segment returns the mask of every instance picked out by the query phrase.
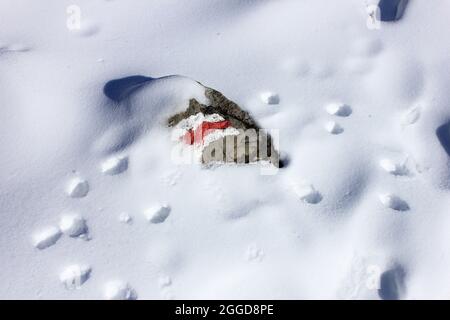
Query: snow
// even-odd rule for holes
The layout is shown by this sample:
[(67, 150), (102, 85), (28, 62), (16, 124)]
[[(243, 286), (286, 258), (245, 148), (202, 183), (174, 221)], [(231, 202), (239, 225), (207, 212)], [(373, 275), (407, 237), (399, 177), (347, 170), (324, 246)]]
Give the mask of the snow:
[(104, 292), (104, 296), (106, 300), (135, 300), (137, 297), (137, 295), (133, 288), (127, 283), (119, 280), (112, 280), (114, 281), (109, 281), (105, 286)]
[(60, 280), (64, 285), (67, 289), (71, 290), (76, 289), (80, 289), (83, 284), (87, 281), (91, 272), (91, 268), (86, 265), (71, 265), (66, 268), (60, 275)]
[[(450, 266), (449, 165), (450, 143), (450, 43), (448, 39), (450, 1), (410, 1), (399, 21), (377, 23), (368, 14), (368, 5), (378, 1), (293, 0), (89, 1), (49, 1), (0, 0), (0, 119), (0, 284), (0, 299), (81, 299), (122, 298), (174, 299), (301, 299), (445, 299), (449, 297), (448, 271)], [(192, 156), (179, 162), (167, 117), (185, 110), (191, 98), (208, 105), (204, 86), (214, 88), (248, 112), (261, 128), (273, 129), (279, 133), (273, 144), (281, 152), (284, 166), (264, 175), (259, 165), (230, 164), (202, 167)], [(74, 283), (86, 264), (92, 269), (87, 281), (76, 290), (67, 290), (58, 279), (62, 272), (74, 264), (80, 267), (68, 270), (68, 284)], [(84, 242), (69, 236), (80, 231), (80, 219), (70, 218), (59, 228), (62, 215), (72, 212), (82, 215), (92, 239)], [(120, 92), (103, 91), (107, 81), (139, 75), (146, 76), (125, 80), (136, 84)], [(160, 287), (160, 276), (170, 276), (171, 285)], [(268, 106), (276, 94), (278, 103)]]
[(347, 117), (351, 115), (352, 111), (351, 107), (345, 104), (341, 103), (331, 103), (326, 106), (326, 108), (327, 112), (331, 115), (339, 116), (340, 117)]
[(62, 215), (59, 225), (60, 230), (65, 234), (71, 237), (79, 237), (87, 234), (88, 230), (87, 226), (86, 221), (82, 216), (76, 213), (67, 213)]
[(380, 194), (379, 198), (382, 204), (387, 207), (397, 211), (406, 211), (410, 209), (409, 206), (406, 201), (395, 195), (391, 194)]
[(156, 204), (145, 210), (144, 214), (146, 218), (149, 222), (157, 224), (162, 223), (166, 220), (169, 215), (171, 210), (169, 206), (165, 205)]
[(39, 249), (45, 249), (55, 244), (61, 236), (61, 232), (57, 227), (51, 226), (47, 227), (40, 231), (34, 234), (33, 239), (34, 246)]
[(70, 197), (75, 198), (80, 198), (84, 197), (88, 194), (89, 190), (89, 185), (87, 181), (78, 177), (74, 177), (69, 183), (67, 187), (67, 193)]
[(275, 93), (269, 92), (265, 92), (261, 94), (261, 99), (265, 104), (272, 105), (279, 104), (280, 100), (279, 95)]
[(123, 212), (119, 214), (119, 221), (126, 224), (130, 224), (132, 222), (132, 218), (128, 213), (124, 212)]
[(330, 121), (325, 124), (325, 128), (329, 133), (334, 134), (341, 134), (343, 131), (344, 133), (344, 128), (338, 123), (334, 121)]
[(116, 175), (122, 173), (128, 169), (128, 157), (124, 156), (119, 156), (117, 157), (112, 157), (106, 160), (102, 163), (101, 168), (102, 173), (106, 174), (107, 175)]

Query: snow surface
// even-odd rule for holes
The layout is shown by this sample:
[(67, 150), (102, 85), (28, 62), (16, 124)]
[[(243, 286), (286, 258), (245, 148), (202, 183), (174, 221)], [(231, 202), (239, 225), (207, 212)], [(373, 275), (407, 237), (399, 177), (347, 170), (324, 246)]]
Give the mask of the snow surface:
[[(366, 0), (225, 0), (126, 0), (91, 0), (63, 1), (1, 0), (0, 5), (0, 111), (0, 298), (63, 299), (170, 299), (261, 298), (392, 299), (449, 298), (450, 236), (450, 165), (450, 84), (449, 0), (411, 1), (398, 22), (384, 22), (372, 29)], [(190, 98), (206, 103), (203, 85), (216, 89), (248, 111), (261, 127), (279, 130), (278, 147), (288, 164), (271, 175), (263, 174), (258, 166), (227, 165), (205, 168), (197, 164), (180, 164), (172, 159), (171, 131), (164, 125), (168, 116), (185, 109)], [(184, 75), (150, 81), (121, 103), (111, 101), (102, 93), (106, 81), (134, 75), (161, 77), (175, 74)], [(58, 227), (62, 212), (81, 212), (89, 228), (90, 242), (62, 236)], [(171, 213), (162, 223), (148, 223), (144, 212), (156, 203), (167, 203)], [(119, 161), (106, 162), (107, 158), (127, 156), (127, 170), (116, 171)], [(268, 92), (277, 93), (278, 105), (270, 106), (260, 99)], [(330, 134), (334, 129), (323, 125), (332, 122), (345, 129), (341, 134)], [(352, 108), (350, 113), (340, 108), (325, 108), (336, 101)], [(67, 290), (67, 284), (80, 283), (90, 269), (87, 280), (76, 290)], [(124, 224), (123, 211), (133, 218), (133, 224)], [(74, 16), (80, 10), (79, 30)]]

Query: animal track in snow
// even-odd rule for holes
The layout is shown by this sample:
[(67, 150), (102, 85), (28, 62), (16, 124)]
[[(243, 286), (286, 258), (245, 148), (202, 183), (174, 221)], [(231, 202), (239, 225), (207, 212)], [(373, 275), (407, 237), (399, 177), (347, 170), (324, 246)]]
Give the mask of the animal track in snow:
[(247, 250), (246, 257), (247, 255), (247, 260), (252, 261), (262, 261), (263, 257), (264, 259), (264, 254), (263, 250), (259, 248), (255, 245), (250, 245)]
[(275, 93), (271, 92), (265, 92), (261, 94), (261, 99), (265, 104), (272, 105), (279, 104), (280, 100), (279, 95)]
[(351, 115), (352, 113), (352, 109), (349, 105), (342, 103), (331, 103), (326, 106), (326, 111), (331, 115), (342, 117), (347, 117)]
[(10, 45), (8, 45), (4, 43), (0, 43), (0, 54), (4, 52), (6, 53), (9, 52), (26, 52), (30, 50), (31, 48), (28, 46), (22, 43), (17, 43)]
[(168, 276), (160, 276), (158, 280), (158, 286), (162, 289), (171, 286), (172, 282), (172, 279)]
[(84, 197), (88, 194), (89, 190), (89, 185), (87, 181), (81, 178), (77, 177), (74, 177), (69, 183), (67, 187), (66, 191), (69, 196), (73, 198), (80, 198)]
[(408, 169), (404, 163), (398, 163), (393, 161), (389, 159), (382, 159), (379, 164), (385, 171), (393, 175), (400, 176), (408, 175), (409, 174), (409, 170)]
[(380, 281), (380, 287), (378, 291), (379, 297), (384, 300), (395, 300), (402, 299), (406, 290), (405, 285), (406, 272), (402, 266), (397, 265), (391, 269), (385, 271), (381, 274)]
[(132, 218), (128, 213), (124, 212), (123, 212), (119, 214), (119, 221), (126, 224), (130, 224), (132, 222)]
[(104, 294), (105, 299), (110, 300), (136, 300), (137, 298), (137, 294), (133, 288), (127, 283), (119, 280), (115, 280), (109, 282), (105, 285)]
[(54, 226), (50, 226), (35, 234), (33, 238), (33, 243), (36, 248), (41, 249), (41, 250), (49, 247), (56, 243), (61, 236), (62, 234), (60, 229)]
[(144, 211), (144, 214), (148, 221), (155, 224), (162, 223), (166, 220), (170, 213), (171, 209), (170, 206), (157, 204), (149, 208)]
[(379, 199), (384, 206), (391, 209), (398, 211), (408, 211), (410, 208), (406, 201), (395, 195), (391, 194), (379, 194)]
[(315, 204), (319, 203), (322, 199), (322, 195), (315, 189), (313, 185), (309, 184), (303, 184), (299, 185), (295, 184), (293, 187), (293, 189), (296, 195), (303, 201), (310, 204)]
[(100, 27), (96, 24), (92, 22), (88, 21), (84, 21), (80, 24), (80, 28), (75, 28), (71, 30), (72, 34), (81, 37), (89, 37), (94, 35), (100, 31)]
[(401, 122), (402, 125), (405, 126), (411, 125), (415, 123), (419, 120), (421, 113), (420, 107), (414, 107), (408, 110), (402, 115)]
[(88, 232), (88, 228), (85, 219), (80, 215), (76, 213), (67, 213), (62, 215), (59, 225), (61, 231), (71, 237), (86, 237)]
[(325, 124), (325, 129), (330, 133), (335, 135), (343, 133), (344, 129), (341, 125), (334, 121), (330, 121)]
[(104, 161), (101, 166), (101, 170), (103, 174), (108, 175), (116, 175), (122, 173), (128, 169), (128, 157), (124, 156), (114, 156)]
[(71, 290), (75, 289), (79, 289), (83, 283), (87, 281), (90, 275), (91, 271), (91, 267), (87, 265), (71, 265), (66, 268), (60, 275), (60, 280), (64, 285), (67, 289)]

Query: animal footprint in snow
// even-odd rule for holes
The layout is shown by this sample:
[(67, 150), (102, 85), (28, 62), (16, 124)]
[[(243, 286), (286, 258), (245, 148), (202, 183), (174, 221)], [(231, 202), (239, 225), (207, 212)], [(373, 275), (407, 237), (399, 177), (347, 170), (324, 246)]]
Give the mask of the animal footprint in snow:
[(162, 223), (166, 220), (170, 213), (171, 209), (169, 206), (165, 205), (160, 205), (158, 204), (151, 207), (144, 211), (144, 214), (148, 221), (155, 224)]
[(158, 280), (158, 284), (161, 289), (167, 287), (171, 286), (172, 282), (171, 278), (168, 276), (160, 276)]
[(117, 175), (121, 173), (122, 173), (128, 169), (128, 157), (124, 156), (114, 156), (104, 161), (101, 166), (101, 170), (103, 174), (108, 175)]
[(132, 222), (132, 218), (128, 213), (124, 212), (120, 213), (119, 217), (119, 221), (126, 224), (130, 224)]
[(262, 261), (263, 257), (264, 259), (264, 254), (263, 250), (259, 248), (255, 245), (250, 245), (247, 250), (247, 260), (252, 261)]
[(408, 110), (402, 115), (401, 122), (402, 125), (405, 126), (411, 125), (415, 123), (419, 120), (421, 113), (420, 107), (414, 107)]
[(379, 199), (384, 206), (391, 209), (398, 211), (406, 211), (410, 209), (410, 208), (406, 201), (395, 195), (391, 194), (379, 194)]
[(105, 285), (104, 294), (105, 299), (110, 300), (135, 300), (137, 299), (137, 295), (134, 289), (127, 283), (122, 281), (116, 280), (115, 281), (111, 281), (109, 282)]
[(88, 229), (86, 221), (83, 217), (78, 214), (74, 213), (68, 213), (62, 215), (59, 225), (61, 231), (71, 237), (80, 237), (85, 238), (87, 237)]
[(322, 199), (322, 195), (315, 189), (313, 185), (309, 184), (302, 184), (300, 185), (294, 184), (293, 189), (296, 195), (303, 201), (310, 204), (315, 204), (319, 203)]
[(269, 92), (265, 92), (260, 95), (261, 99), (265, 104), (272, 105), (279, 104), (280, 100), (279, 95), (275, 93)]
[(79, 289), (83, 283), (87, 281), (91, 272), (91, 268), (86, 265), (79, 266), (81, 265), (71, 265), (64, 270), (60, 275), (60, 280), (64, 285), (67, 289), (71, 290), (75, 289)]
[(334, 121), (330, 121), (325, 124), (325, 129), (330, 133), (335, 135), (340, 134), (344, 131), (343, 127), (336, 122)]
[(408, 175), (409, 171), (404, 163), (397, 163), (391, 160), (387, 159), (382, 159), (380, 162), (380, 166), (387, 172), (393, 175), (400, 176)]
[(331, 115), (342, 117), (347, 117), (351, 115), (352, 113), (352, 109), (349, 105), (341, 103), (331, 103), (326, 106), (326, 111)]
[(69, 196), (73, 198), (80, 198), (84, 197), (88, 194), (89, 190), (89, 185), (87, 181), (81, 178), (77, 177), (76, 177), (71, 180), (67, 186), (67, 187), (66, 191)]
[(35, 247), (41, 250), (49, 247), (55, 244), (61, 236), (62, 234), (59, 228), (52, 226), (50, 226), (35, 234), (33, 238), (33, 243)]

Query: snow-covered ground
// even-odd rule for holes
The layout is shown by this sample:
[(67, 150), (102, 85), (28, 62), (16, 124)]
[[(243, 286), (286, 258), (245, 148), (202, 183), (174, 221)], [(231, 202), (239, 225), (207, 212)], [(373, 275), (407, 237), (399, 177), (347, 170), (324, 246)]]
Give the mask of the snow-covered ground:
[[(411, 0), (401, 21), (373, 25), (366, 8), (376, 0), (50, 0), (0, 0), (0, 260), (0, 298), (63, 299), (187, 299), (244, 298), (324, 299), (450, 298), (450, 163), (450, 81), (449, 0)], [(268, 174), (257, 165), (219, 165), (208, 168), (197, 163), (182, 164), (174, 160), (172, 134), (163, 121), (173, 112), (186, 109), (190, 97), (207, 103), (202, 85), (216, 89), (248, 111), (262, 128), (278, 130), (277, 147), (288, 165)], [(125, 102), (114, 103), (103, 94), (103, 86), (110, 80), (135, 75), (156, 77), (183, 75), (155, 80), (133, 93)]]

